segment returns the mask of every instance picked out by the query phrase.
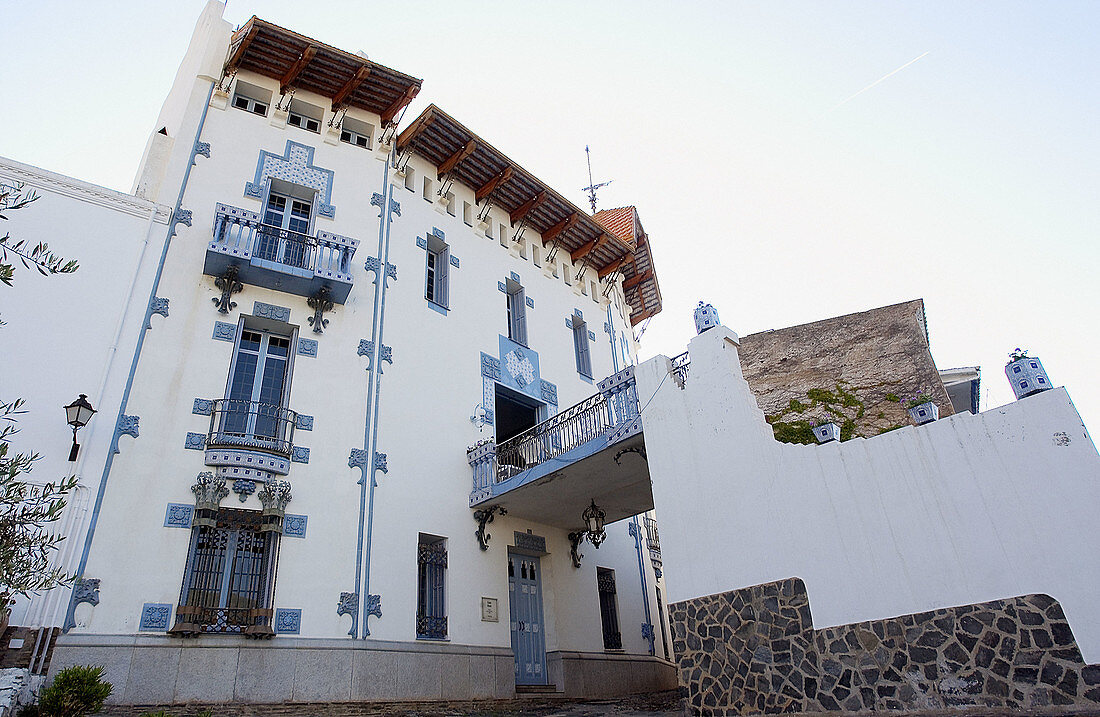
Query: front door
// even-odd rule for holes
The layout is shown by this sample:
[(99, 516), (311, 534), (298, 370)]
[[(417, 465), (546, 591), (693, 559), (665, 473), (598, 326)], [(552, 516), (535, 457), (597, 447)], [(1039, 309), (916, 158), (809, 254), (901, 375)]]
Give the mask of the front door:
[(517, 685), (546, 685), (546, 668), (545, 639), (542, 620), (541, 577), (538, 557), (510, 553), (508, 570), (509, 576), (509, 605), (511, 629), (511, 643), (515, 658), (515, 680)]

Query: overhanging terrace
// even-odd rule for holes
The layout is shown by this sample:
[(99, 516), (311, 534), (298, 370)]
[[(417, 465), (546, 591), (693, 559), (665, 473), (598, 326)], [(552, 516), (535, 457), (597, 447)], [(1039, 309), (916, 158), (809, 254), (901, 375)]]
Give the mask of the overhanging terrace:
[(482, 510), (497, 505), (513, 515), (572, 530), (580, 526), (582, 511), (593, 501), (604, 510), (608, 524), (653, 508), (652, 495), (633, 367), (628, 367), (599, 383), (598, 393), (499, 445), (489, 440), (468, 449), (468, 459), (473, 469), (473, 488), (469, 504)]

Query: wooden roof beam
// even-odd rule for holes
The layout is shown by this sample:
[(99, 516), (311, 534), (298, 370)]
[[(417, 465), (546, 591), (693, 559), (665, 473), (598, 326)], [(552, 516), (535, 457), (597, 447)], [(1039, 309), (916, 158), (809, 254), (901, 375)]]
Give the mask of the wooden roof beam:
[(623, 282), (623, 290), (625, 291), (653, 277), (653, 271), (651, 270), (636, 275)]
[(582, 259), (602, 245), (609, 239), (607, 234), (602, 234), (595, 239), (586, 243), (571, 253), (571, 261), (574, 263)]
[(285, 95), (291, 86), (312, 60), (317, 52), (317, 47), (309, 44), (298, 59), (281, 79), (280, 84), (280, 94)]
[(465, 145), (455, 152), (440, 164), (438, 170), (437, 179), (442, 180), (443, 177), (449, 173), (463, 160), (473, 153), (477, 148), (477, 142), (471, 139)]
[(482, 200), (494, 192), (497, 188), (511, 180), (513, 171), (511, 166), (508, 166), (480, 187), (475, 190), (475, 203), (480, 204)]
[(523, 219), (533, 210), (546, 199), (547, 195), (546, 190), (542, 190), (530, 198), (510, 213), (509, 217), (512, 224)]
[(384, 111), (380, 115), (382, 125), (386, 125), (390, 123), (397, 114), (410, 102), (416, 97), (420, 89), (420, 86), (412, 85)]
[(251, 26), (240, 43), (227, 62), (223, 71), (227, 75), (234, 73), (238, 68), (247, 50), (258, 33), (260, 26), (255, 22), (256, 18), (250, 20)]
[(399, 134), (397, 141), (397, 150), (400, 152), (433, 122), (435, 118), (434, 110), (430, 109), (420, 116), (408, 127)]
[(580, 213), (574, 212), (545, 231), (541, 235), (542, 242), (544, 245), (554, 240), (560, 235), (572, 228), (580, 220)]
[(632, 263), (634, 259), (633, 255), (628, 255), (602, 268), (598, 272), (598, 277), (601, 281), (606, 276), (612, 273), (628, 263)]
[(334, 97), (332, 101), (332, 111), (336, 111), (345, 104), (347, 100), (359, 87), (367, 78), (371, 72), (371, 65), (365, 65), (360, 67), (353, 77), (348, 80), (341, 88)]

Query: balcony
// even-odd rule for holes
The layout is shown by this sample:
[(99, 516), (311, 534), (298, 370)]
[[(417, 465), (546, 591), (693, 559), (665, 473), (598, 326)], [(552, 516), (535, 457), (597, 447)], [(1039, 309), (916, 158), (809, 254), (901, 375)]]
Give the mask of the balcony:
[(253, 401), (226, 399), (213, 400), (209, 426), (205, 441), (206, 465), (218, 467), (224, 477), (251, 480), (267, 480), (275, 476), (288, 474), (294, 451), (293, 439), (297, 420), (296, 412), (281, 406)]
[(570, 529), (579, 527), (583, 510), (594, 500), (605, 512), (608, 524), (653, 508), (652, 496), (633, 367), (627, 368), (599, 383), (600, 392), (499, 445), (487, 440), (470, 448), (467, 457), (473, 471), (473, 487), (469, 506), (483, 508), (499, 504), (511, 514)]
[(329, 291), (329, 299), (338, 304), (344, 304), (353, 286), (351, 262), (358, 244), (356, 239), (320, 231), (314, 237), (262, 223), (258, 213), (218, 203), (216, 208), (212, 239), (207, 248), (203, 274), (220, 277), (231, 267), (237, 267), (237, 281), (303, 296), (315, 296), (325, 286)]

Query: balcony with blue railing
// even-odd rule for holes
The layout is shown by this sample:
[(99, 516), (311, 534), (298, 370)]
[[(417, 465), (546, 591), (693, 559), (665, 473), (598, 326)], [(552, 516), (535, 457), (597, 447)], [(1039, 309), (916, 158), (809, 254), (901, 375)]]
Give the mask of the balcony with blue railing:
[(469, 506), (483, 509), (494, 505), (506, 508), (510, 514), (572, 529), (586, 506), (595, 500), (606, 513), (607, 523), (637, 514), (653, 507), (639, 405), (633, 367), (627, 368), (598, 383), (598, 393), (519, 434), (498, 444), (489, 439), (468, 448), (467, 457), (473, 471), (473, 487)]
[(259, 213), (219, 203), (216, 207), (212, 238), (207, 248), (204, 274), (220, 277), (236, 267), (236, 281), (309, 297), (316, 296), (324, 287), (328, 289), (328, 299), (340, 305), (345, 302), (353, 286), (351, 263), (359, 240), (322, 231), (313, 236), (262, 223)]
[(231, 479), (250, 481), (264, 481), (289, 474), (291, 462), (298, 460), (294, 442), (294, 434), (298, 421), (298, 413), (283, 406), (255, 401), (231, 399), (217, 399), (210, 402), (208, 429), (202, 446), (205, 450), (205, 464), (218, 469), (219, 475)]

